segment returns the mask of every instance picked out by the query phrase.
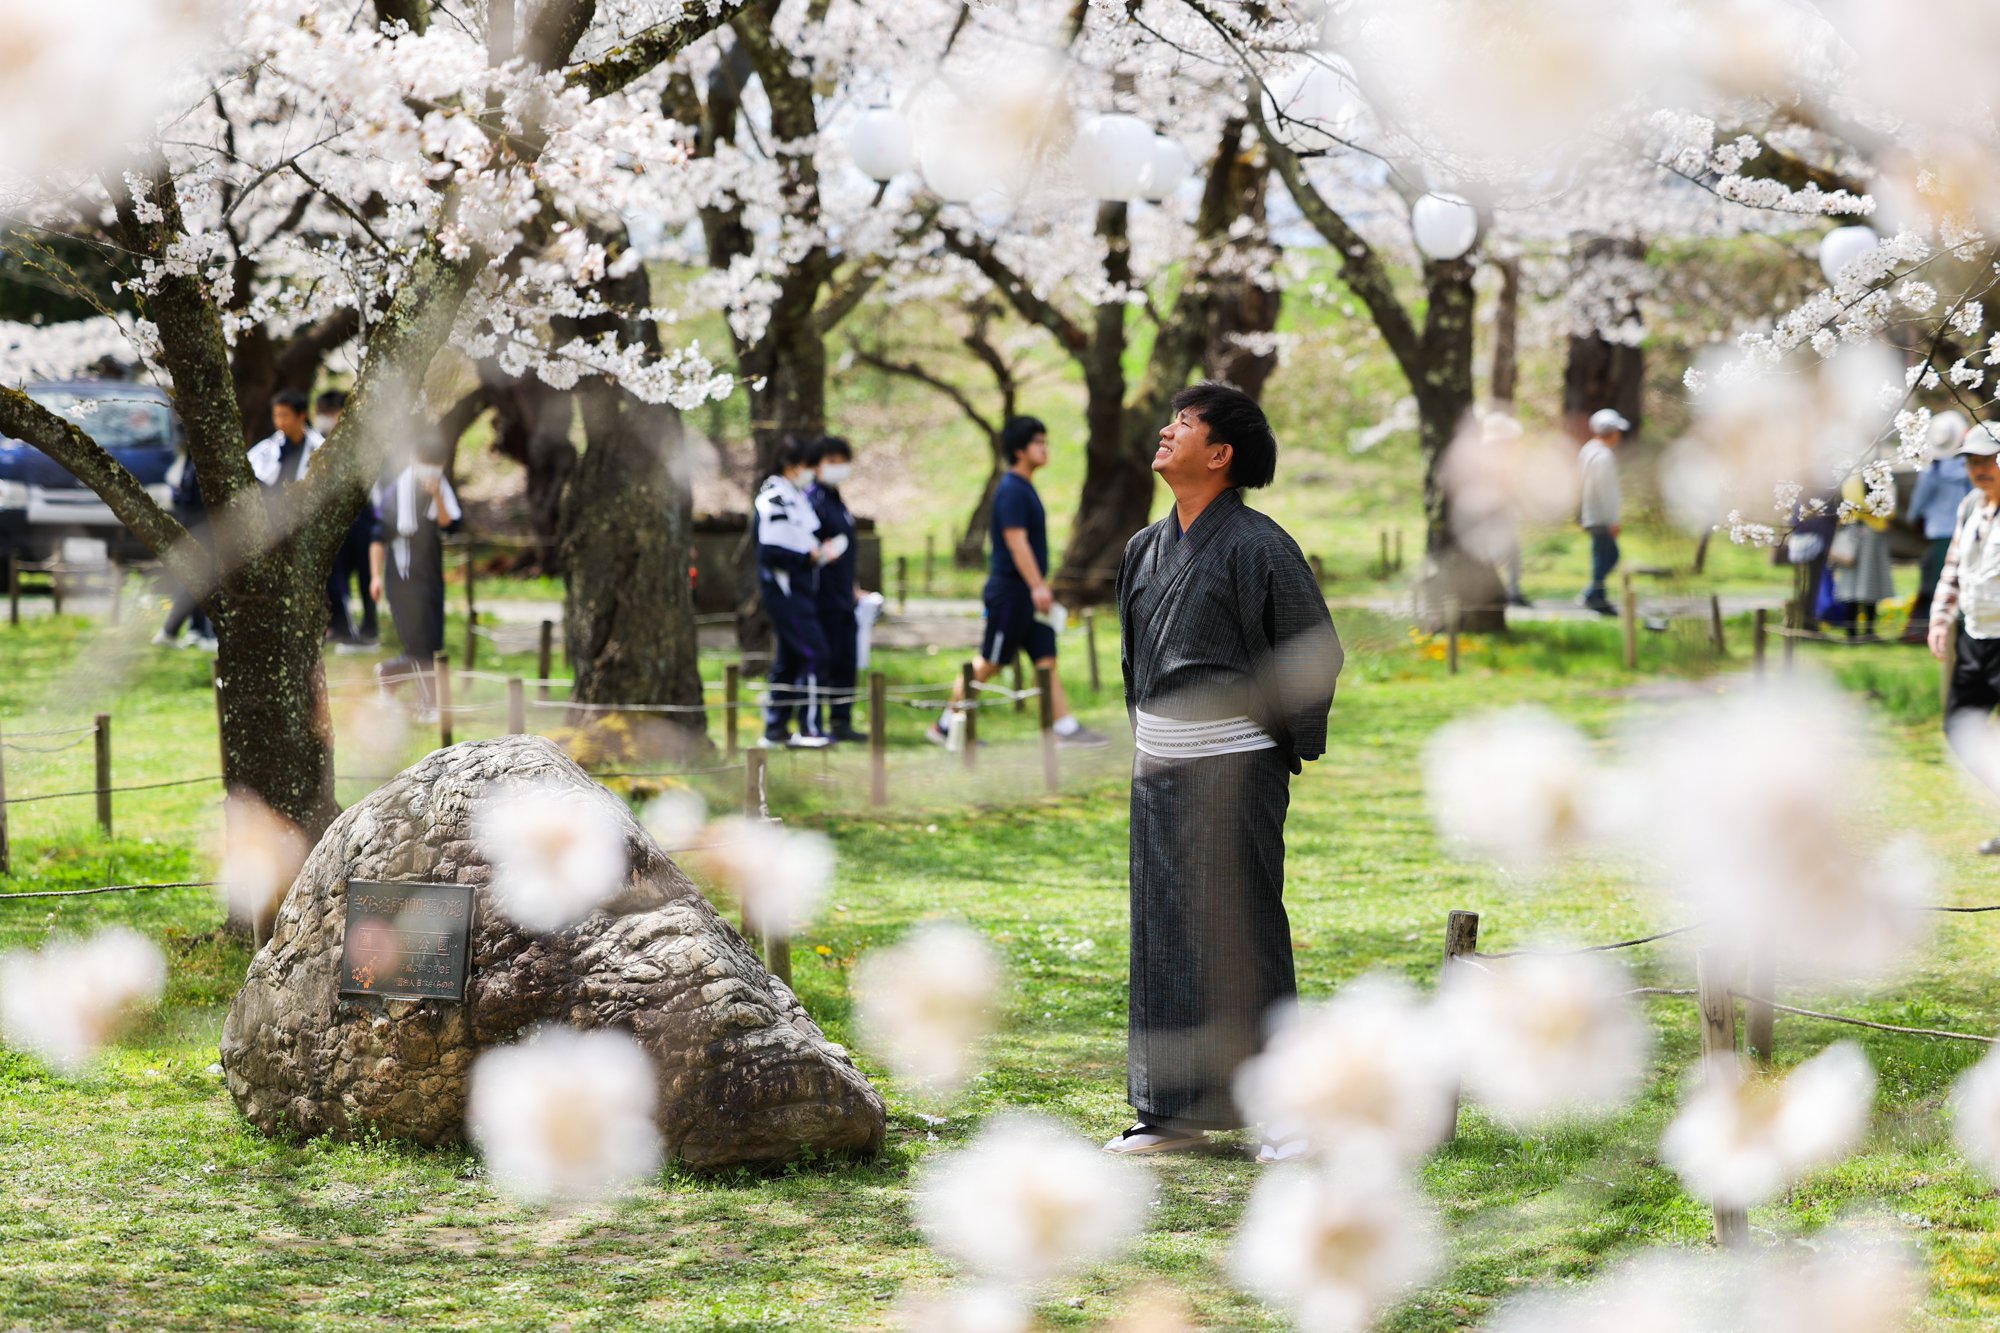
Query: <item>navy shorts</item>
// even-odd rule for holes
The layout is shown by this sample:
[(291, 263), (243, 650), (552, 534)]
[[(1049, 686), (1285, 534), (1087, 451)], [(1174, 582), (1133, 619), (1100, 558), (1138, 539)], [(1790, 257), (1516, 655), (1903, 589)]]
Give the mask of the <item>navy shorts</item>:
[(979, 654), (983, 660), (997, 666), (1005, 666), (1013, 662), (1016, 654), (1025, 650), (1031, 663), (1054, 658), (1057, 652), (1057, 638), (1053, 627), (1037, 619), (1030, 593), (1024, 583), (998, 586), (989, 585), (984, 593), (985, 623)]

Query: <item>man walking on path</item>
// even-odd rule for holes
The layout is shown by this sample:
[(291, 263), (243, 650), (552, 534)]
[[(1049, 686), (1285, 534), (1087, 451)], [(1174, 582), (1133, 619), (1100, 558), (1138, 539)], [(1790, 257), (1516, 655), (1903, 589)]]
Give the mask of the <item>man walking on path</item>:
[(1295, 542), (1273, 520), (1245, 506), (1241, 493), (1270, 483), (1275, 472), (1276, 442), (1256, 401), (1231, 386), (1206, 381), (1177, 394), (1152, 465), (1174, 494), (1173, 508), (1128, 543), (1118, 577), (1122, 668), (1135, 741), (1129, 852), (1131, 930), (1128, 1095), (1139, 1122), (1104, 1146), (1109, 1153), (1150, 1154), (1196, 1147), (1208, 1132), (1242, 1125), (1230, 1091), (1235, 1070), (1258, 1048), (1271, 1009), (1296, 996), (1289, 923), (1284, 907), (1284, 831), (1291, 775), (1322, 754), (1342, 651), (1316, 580)]
[(1581, 449), (1579, 459), (1582, 476), (1580, 523), (1591, 538), (1591, 582), (1582, 600), (1585, 607), (1607, 617), (1618, 614), (1607, 595), (1606, 582), (1619, 561), (1618, 541), (1622, 503), (1614, 451), (1630, 428), (1628, 420), (1614, 409), (1604, 408), (1593, 414), (1588, 422), (1592, 437)]
[[(1989, 423), (1972, 426), (1958, 449), (1973, 489), (1958, 506), (1954, 531), (1933, 598), (1928, 637), (1930, 650), (1942, 663), (1950, 652), (1951, 670), (1944, 711), (1947, 740), (1977, 777), (1991, 784), (1990, 768), (1983, 760), (1991, 753), (1992, 741), (1984, 734), (2000, 698), (2000, 532), (2000, 428)], [(1980, 853), (2000, 855), (2000, 835), (1981, 843)]]
[[(992, 507), (989, 577), (984, 590), (985, 625), (973, 672), (976, 682), (988, 681), (1025, 649), (1035, 667), (1050, 667), (1054, 728), (1059, 746), (1092, 748), (1107, 745), (1106, 738), (1082, 726), (1072, 714), (1056, 672), (1057, 634), (1052, 622), (1054, 595), (1045, 578), (1049, 566), (1045, 511), (1031, 478), (1050, 459), (1046, 428), (1037, 418), (1015, 417), (1004, 425), (999, 442), (1008, 468), (999, 481)], [(936, 744), (946, 743), (949, 711), (965, 702), (962, 677), (952, 688), (950, 707), (925, 733)]]

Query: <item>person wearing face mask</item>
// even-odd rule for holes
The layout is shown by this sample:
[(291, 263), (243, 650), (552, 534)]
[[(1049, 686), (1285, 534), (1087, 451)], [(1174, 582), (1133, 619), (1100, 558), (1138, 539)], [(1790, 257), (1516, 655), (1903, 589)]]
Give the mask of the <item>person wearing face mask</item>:
[(819, 522), (818, 536), (823, 545), (841, 544), (840, 553), (819, 567), (816, 600), (817, 614), (828, 649), (825, 683), (829, 702), (816, 720), (820, 732), (835, 741), (866, 740), (852, 723), (853, 705), (857, 681), (858, 635), (857, 608), (861, 595), (856, 582), (858, 528), (839, 490), (852, 473), (853, 449), (842, 437), (826, 436), (817, 441), (807, 457), (814, 470), (814, 481), (806, 492)]
[[(779, 447), (775, 473), (765, 479), (754, 500), (760, 600), (772, 627), (776, 645), (770, 669), (763, 744), (768, 747), (823, 748), (832, 741), (821, 732), (814, 705), (819, 691), (825, 688), (830, 653), (818, 614), (817, 593), (821, 568), (844, 552), (846, 543), (825, 541), (820, 534), (820, 521), (804, 489), (813, 482), (809, 442), (789, 437)], [(801, 726), (798, 736), (790, 733), (795, 713)]]
[[(328, 635), (338, 646), (336, 651), (365, 651), (380, 642), (377, 603), (370, 590), (369, 549), (375, 524), (372, 507), (365, 503), (356, 515), (334, 556), (328, 587), (330, 619)], [(314, 429), (323, 437), (331, 436), (344, 410), (348, 395), (341, 390), (325, 390), (314, 400)], [(362, 622), (358, 632), (351, 619), (348, 597), (349, 586), (355, 586), (361, 602)]]

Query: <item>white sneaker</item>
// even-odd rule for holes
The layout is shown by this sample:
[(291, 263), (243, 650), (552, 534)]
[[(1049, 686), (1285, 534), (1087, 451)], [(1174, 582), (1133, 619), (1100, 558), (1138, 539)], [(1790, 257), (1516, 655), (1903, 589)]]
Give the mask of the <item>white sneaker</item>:
[(1131, 1156), (1164, 1154), (1194, 1149), (1207, 1143), (1207, 1135), (1200, 1131), (1182, 1131), (1139, 1123), (1104, 1144), (1101, 1151), (1109, 1154)]
[(1260, 1164), (1266, 1165), (1299, 1159), (1307, 1155), (1310, 1150), (1309, 1142), (1303, 1137), (1278, 1140), (1267, 1139), (1261, 1144), (1255, 1160)]
[(153, 646), (160, 647), (179, 648), (181, 644), (178, 636), (171, 636), (163, 629), (155, 632), (150, 641)]
[(197, 636), (191, 640), (189, 646), (207, 653), (214, 653), (218, 651), (219, 644), (216, 638), (209, 636)]
[(786, 742), (787, 748), (800, 749), (817, 749), (830, 747), (833, 743), (832, 738), (821, 735), (801, 735), (790, 736)]

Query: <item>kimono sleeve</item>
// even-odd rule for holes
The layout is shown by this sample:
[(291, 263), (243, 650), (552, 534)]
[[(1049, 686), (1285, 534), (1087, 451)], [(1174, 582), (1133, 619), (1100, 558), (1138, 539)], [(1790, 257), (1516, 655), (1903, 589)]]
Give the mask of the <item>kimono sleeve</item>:
[(1130, 540), (1123, 550), (1116, 578), (1114, 597), (1119, 617), (1120, 641), (1120, 667), (1129, 722), (1136, 728), (1136, 711), (1133, 675), (1132, 649), (1133, 635), (1127, 608), (1128, 582), (1135, 549), (1145, 534), (1143, 528), (1141, 533)]
[(1254, 632), (1261, 634), (1258, 682), (1270, 719), (1284, 730), (1281, 739), (1297, 762), (1317, 759), (1325, 752), (1328, 717), (1344, 655), (1322, 593), (1304, 557), (1287, 540), (1262, 543), (1259, 560), (1249, 562), (1262, 586), (1244, 588), (1242, 606), (1262, 608)]

